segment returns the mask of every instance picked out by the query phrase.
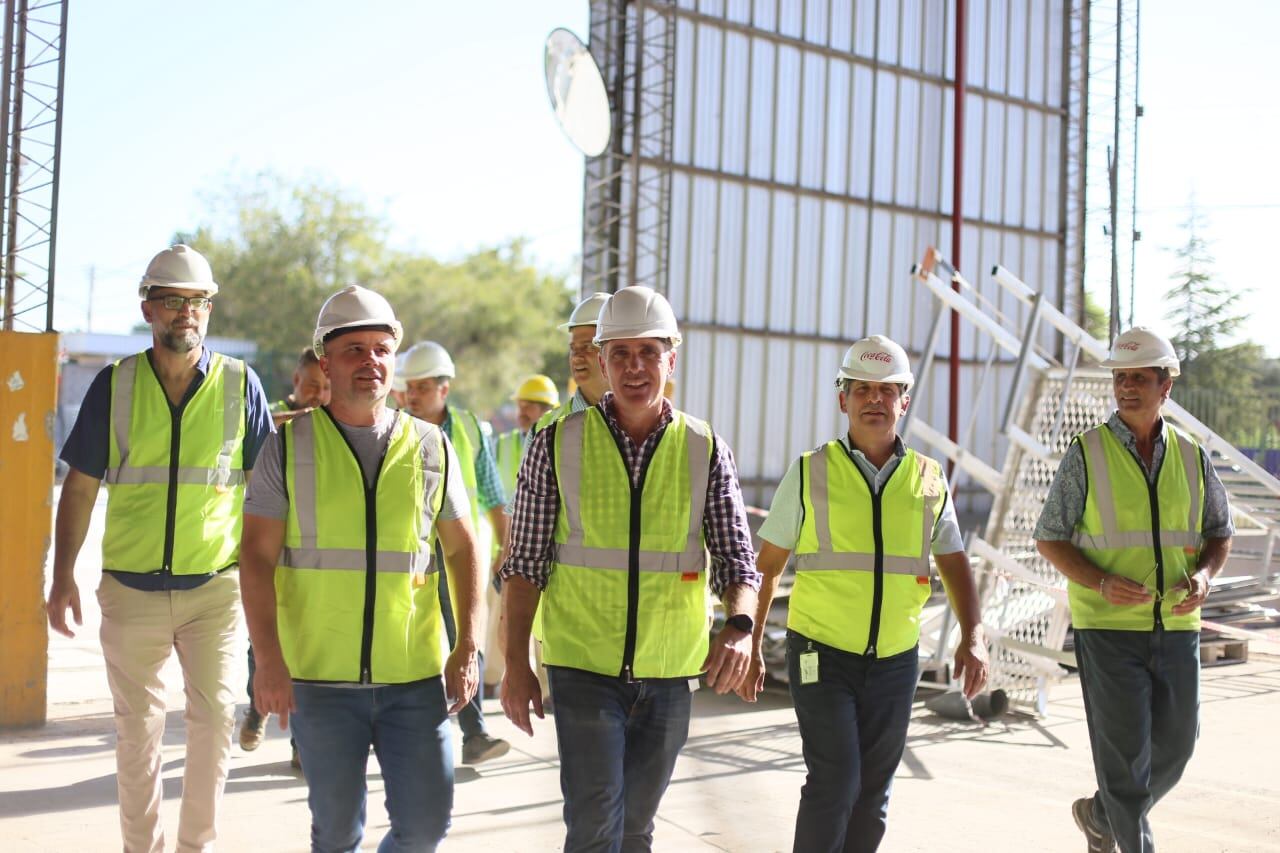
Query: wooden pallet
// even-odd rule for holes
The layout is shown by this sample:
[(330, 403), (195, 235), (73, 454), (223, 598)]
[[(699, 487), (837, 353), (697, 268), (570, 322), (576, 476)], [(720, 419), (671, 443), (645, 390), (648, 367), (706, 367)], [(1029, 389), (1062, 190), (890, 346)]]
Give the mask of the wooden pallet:
[(1202, 640), (1200, 646), (1200, 661), (1202, 667), (1241, 663), (1248, 662), (1248, 640), (1232, 639), (1221, 637), (1210, 640)]

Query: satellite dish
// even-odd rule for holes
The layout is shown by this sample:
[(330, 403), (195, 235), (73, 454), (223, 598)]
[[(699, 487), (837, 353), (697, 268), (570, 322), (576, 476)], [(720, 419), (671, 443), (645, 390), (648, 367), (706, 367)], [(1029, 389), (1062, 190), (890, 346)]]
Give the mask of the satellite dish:
[(544, 60), (547, 90), (553, 110), (562, 129), (573, 144), (589, 157), (599, 156), (608, 148), (611, 132), (610, 106), (602, 74), (588, 49), (575, 34), (565, 28), (557, 28), (548, 35), (545, 46)]

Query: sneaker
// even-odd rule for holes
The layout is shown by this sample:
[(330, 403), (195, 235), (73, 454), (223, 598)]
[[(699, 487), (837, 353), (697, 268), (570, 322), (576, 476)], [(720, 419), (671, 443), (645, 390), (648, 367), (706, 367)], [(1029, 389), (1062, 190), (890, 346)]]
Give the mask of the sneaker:
[(299, 752), (296, 743), (291, 743), (291, 757), (290, 764), (293, 769), (300, 771), (302, 770), (302, 765)]
[(1072, 805), (1072, 815), (1077, 826), (1086, 837), (1089, 853), (1112, 853), (1115, 849), (1114, 839), (1109, 830), (1098, 825), (1093, 813), (1093, 797), (1079, 798)]
[(267, 720), (269, 715), (261, 715), (251, 706), (246, 712), (239, 731), (239, 743), (243, 751), (250, 752), (256, 750), (261, 744), (265, 735)]
[(468, 765), (478, 764), (491, 759), (503, 756), (509, 751), (510, 745), (507, 741), (492, 737), (484, 732), (464, 739), (462, 753), (462, 763)]

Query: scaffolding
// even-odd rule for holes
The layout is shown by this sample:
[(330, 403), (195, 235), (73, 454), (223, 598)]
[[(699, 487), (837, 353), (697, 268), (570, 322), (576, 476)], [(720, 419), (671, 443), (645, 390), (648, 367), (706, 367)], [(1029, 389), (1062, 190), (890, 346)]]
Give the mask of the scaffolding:
[(3, 215), (0, 219), (0, 244), (4, 248), (0, 266), (0, 287), (3, 291), (3, 330), (8, 331), (52, 331), (64, 76), (68, 1), (36, 2), (29, 0), (6, 0), (3, 33), (3, 88), (0, 92), (0, 132), (5, 148), (2, 182)]

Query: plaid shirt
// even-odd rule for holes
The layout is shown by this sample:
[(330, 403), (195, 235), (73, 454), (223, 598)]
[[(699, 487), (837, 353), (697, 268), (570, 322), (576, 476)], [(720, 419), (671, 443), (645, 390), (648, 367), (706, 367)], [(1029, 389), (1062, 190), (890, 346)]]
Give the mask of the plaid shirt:
[[(553, 534), (560, 504), (558, 485), (547, 446), (548, 437), (555, 431), (548, 429), (537, 433), (528, 445), (518, 476), (510, 540), (511, 552), (501, 570), (503, 579), (518, 575), (541, 589), (545, 588), (552, 567), (554, 548)], [(742, 584), (758, 591), (762, 577), (757, 569), (743, 500), (731, 451), (720, 436), (715, 436), (704, 509), (703, 531), (711, 556), (710, 583), (712, 590), (720, 597), (730, 585)], [(652, 457), (667, 426), (672, 421), (672, 406), (664, 400), (662, 414), (658, 425), (638, 448), (613, 416), (612, 393), (606, 393), (598, 405), (610, 429), (619, 440), (633, 484), (639, 484), (641, 474)]]

